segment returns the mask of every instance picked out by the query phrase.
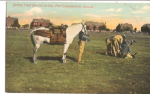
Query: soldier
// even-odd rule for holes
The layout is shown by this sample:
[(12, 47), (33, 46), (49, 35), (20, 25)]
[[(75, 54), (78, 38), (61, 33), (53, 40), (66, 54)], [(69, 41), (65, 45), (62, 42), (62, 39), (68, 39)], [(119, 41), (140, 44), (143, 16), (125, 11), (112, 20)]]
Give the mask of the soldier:
[(84, 32), (80, 31), (79, 36), (79, 42), (78, 40), (79, 49), (78, 62), (79, 63), (81, 63), (81, 60), (82, 54), (84, 50), (85, 41), (87, 40), (88, 43), (89, 41), (89, 35), (88, 37), (85, 33), (84, 35)]
[(108, 37), (107, 37), (105, 41), (107, 46), (107, 49), (105, 53), (107, 56), (108, 52), (110, 52), (111, 56), (113, 54), (112, 51), (111, 42), (112, 44), (112, 38), (115, 36), (110, 36)]
[[(115, 56), (119, 55), (120, 51), (119, 46), (120, 48), (120, 46), (125, 40), (125, 35), (117, 35), (113, 37), (112, 40), (111, 47), (113, 48), (113, 52)], [(117, 50), (117, 54), (116, 52)]]
[(131, 46), (133, 42), (136, 42), (133, 40), (131, 41), (124, 41), (121, 45), (120, 56), (124, 58), (135, 58), (135, 54), (137, 54), (136, 52), (134, 55), (130, 55), (132, 54), (131, 51), (130, 46)]

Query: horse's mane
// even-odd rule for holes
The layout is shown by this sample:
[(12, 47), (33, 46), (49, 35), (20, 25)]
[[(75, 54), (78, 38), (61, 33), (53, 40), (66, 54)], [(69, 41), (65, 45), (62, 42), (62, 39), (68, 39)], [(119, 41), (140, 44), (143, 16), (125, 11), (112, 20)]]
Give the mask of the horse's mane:
[(74, 26), (82, 23), (74, 23), (70, 25), (71, 26), (69, 27)]
[(73, 26), (80, 24), (86, 25), (85, 24), (85, 22), (80, 22), (82, 23), (74, 23), (70, 25), (70, 27)]

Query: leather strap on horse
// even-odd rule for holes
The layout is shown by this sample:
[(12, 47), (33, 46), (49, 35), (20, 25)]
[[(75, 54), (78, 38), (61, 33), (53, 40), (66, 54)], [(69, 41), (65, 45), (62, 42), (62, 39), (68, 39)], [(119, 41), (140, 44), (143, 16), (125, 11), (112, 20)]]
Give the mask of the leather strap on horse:
[(84, 29), (84, 33), (86, 34), (86, 31), (83, 24), (81, 22), (82, 26), (82, 29)]

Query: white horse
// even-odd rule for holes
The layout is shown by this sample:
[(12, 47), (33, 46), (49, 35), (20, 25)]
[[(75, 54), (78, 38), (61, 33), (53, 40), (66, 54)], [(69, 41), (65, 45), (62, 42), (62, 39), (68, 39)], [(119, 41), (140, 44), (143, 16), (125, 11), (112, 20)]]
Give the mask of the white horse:
[[(64, 45), (63, 57), (62, 58), (63, 63), (66, 63), (66, 56), (67, 50), (69, 46), (72, 42), (74, 38), (80, 31), (84, 32), (84, 34), (87, 34), (86, 29), (85, 21), (84, 23), (83, 21), (80, 23), (73, 24), (66, 29), (66, 43)], [(36, 53), (39, 48), (41, 44), (46, 43), (50, 44), (50, 38), (37, 35), (34, 35), (34, 31), (39, 30), (50, 30), (47, 28), (42, 27), (37, 29), (32, 30), (31, 35), (31, 39), (33, 46), (34, 44), (33, 55), (33, 62), (35, 65), (37, 60), (36, 57)]]

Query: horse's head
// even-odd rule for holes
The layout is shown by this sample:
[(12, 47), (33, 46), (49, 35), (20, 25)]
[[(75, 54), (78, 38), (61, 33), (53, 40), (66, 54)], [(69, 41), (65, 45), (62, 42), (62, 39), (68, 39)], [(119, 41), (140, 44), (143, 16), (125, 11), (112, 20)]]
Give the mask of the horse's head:
[(83, 21), (81, 22), (82, 26), (82, 30), (81, 30), (84, 34), (84, 36), (83, 36), (87, 41), (88, 43), (90, 40), (89, 35), (86, 28), (86, 21), (81, 20)]
[(82, 32), (84, 32), (84, 34), (87, 34), (86, 25), (85, 23), (87, 22), (83, 20), (81, 21), (82, 27)]

